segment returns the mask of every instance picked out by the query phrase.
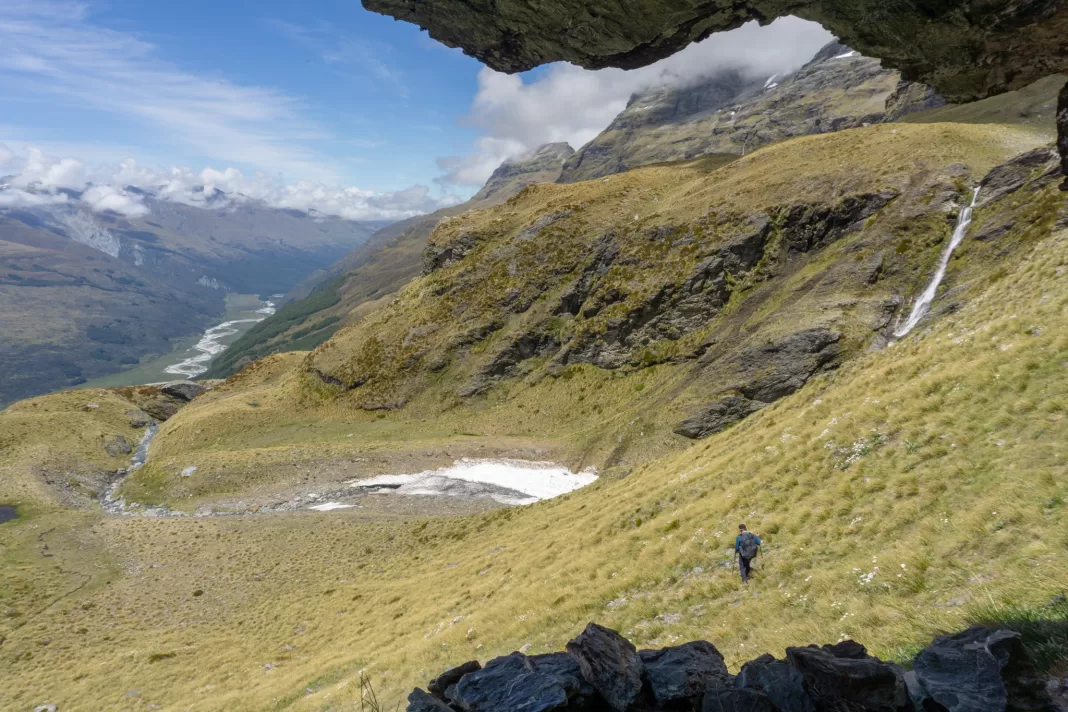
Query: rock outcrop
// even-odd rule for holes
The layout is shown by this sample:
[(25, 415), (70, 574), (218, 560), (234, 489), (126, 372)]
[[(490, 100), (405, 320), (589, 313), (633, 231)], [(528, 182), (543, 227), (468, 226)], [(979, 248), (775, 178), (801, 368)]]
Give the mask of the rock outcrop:
[(568, 143), (550, 143), (542, 146), (529, 153), (511, 158), (502, 163), (493, 173), (489, 179), (472, 199), (473, 202), (495, 202), (497, 197), (509, 197), (528, 185), (535, 183), (556, 182), (565, 163), (576, 152)]
[(417, 688), (409, 697), (408, 712), (443, 712), (448, 709), (469, 712), (545, 712), (556, 710), (583, 710), (589, 712), (813, 712), (824, 710), (849, 710), (853, 712), (1053, 712), (1053, 705), (1016, 632), (979, 627), (938, 639), (914, 658), (912, 672), (869, 655), (864, 646), (850, 639), (831, 645), (787, 648), (785, 661), (766, 654), (743, 665), (738, 675), (732, 677), (714, 645), (703, 640), (641, 653), (617, 632), (591, 623), (579, 637), (567, 644), (568, 652), (527, 657), (519, 652), (492, 660), (483, 669), (474, 661), (452, 671), (469, 670), (445, 689), (431, 682), (431, 694)]
[[(905, 80), (928, 84), (950, 102), (968, 102), (1020, 88), (1045, 77), (1068, 71), (1068, 58), (1062, 39), (1068, 35), (1068, 4), (1051, 0), (991, 0), (980, 5), (964, 0), (938, 2), (901, 2), (888, 7), (883, 0), (759, 0), (696, 2), (692, 0), (610, 0), (592, 5), (582, 0), (566, 0), (534, 6), (521, 0), (362, 0), (365, 8), (418, 24), (447, 46), (458, 47), (499, 71), (518, 72), (561, 59), (591, 69), (608, 67), (633, 68), (651, 64), (717, 32), (734, 29), (751, 20), (766, 22), (788, 14), (820, 22), (844, 43), (900, 72)], [(1068, 176), (1068, 91), (1061, 92), (1059, 116), (1059, 150)]]
[(939, 108), (947, 104), (946, 100), (932, 87), (923, 84), (901, 80), (896, 88), (886, 99), (883, 121), (895, 121), (910, 113), (932, 109)]
[(566, 61), (591, 69), (610, 67), (633, 68), (650, 64), (716, 32), (733, 29), (753, 19), (764, 23), (788, 14), (820, 22), (844, 43), (901, 71), (905, 79), (930, 84), (951, 102), (967, 101), (1022, 87), (1040, 78), (1068, 69), (1068, 55), (1063, 50), (1063, 38), (1068, 35), (1068, 5), (1047, 0), (993, 0), (979, 6), (963, 0), (949, 0), (939, 3), (905, 2), (889, 6), (882, 0), (760, 0), (697, 2), (690, 0), (614, 0), (593, 4), (578, 0), (562, 0), (534, 5), (521, 0), (362, 0), (365, 8), (418, 24), (444, 44), (461, 49), (499, 71), (516, 72), (554, 61)]

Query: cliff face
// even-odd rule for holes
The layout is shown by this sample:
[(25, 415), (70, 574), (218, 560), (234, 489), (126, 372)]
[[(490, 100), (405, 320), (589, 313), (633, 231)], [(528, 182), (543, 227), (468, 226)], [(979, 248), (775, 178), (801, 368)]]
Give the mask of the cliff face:
[(632, 98), (628, 106), (601, 135), (579, 150), (564, 166), (561, 183), (586, 180), (657, 162), (687, 159), (710, 153), (740, 155), (765, 144), (794, 136), (840, 130), (883, 121), (889, 98), (894, 97), (891, 117), (896, 119), (912, 111), (939, 106), (945, 103), (931, 88), (902, 81), (898, 73), (881, 67), (878, 61), (863, 56), (839, 43), (830, 43), (798, 72), (749, 78), (735, 71), (722, 72), (689, 86), (654, 89)]
[(524, 0), (362, 0), (366, 8), (418, 24), (444, 44), (460, 48), (499, 71), (516, 72), (561, 59), (588, 68), (618, 67), (631, 68), (648, 65), (716, 32), (733, 29), (750, 20), (765, 22), (790, 14), (821, 23), (844, 43), (901, 71), (905, 79), (930, 84), (951, 101), (967, 101), (1022, 87), (1040, 78), (1068, 69), (1068, 53), (1064, 53), (1063, 38), (1068, 35), (1068, 4), (1054, 0), (993, 0), (981, 4), (957, 0), (922, 2), (915, 0), (889, 5), (882, 0), (758, 0), (697, 2), (693, 0), (608, 0), (594, 4), (576, 0), (532, 4)]
[(576, 151), (566, 143), (553, 143), (544, 145), (528, 154), (510, 159), (497, 168), (483, 187), (472, 199), (473, 203), (492, 202), (500, 202), (517, 193), (528, 185), (535, 183), (554, 182), (559, 178), (564, 164)]

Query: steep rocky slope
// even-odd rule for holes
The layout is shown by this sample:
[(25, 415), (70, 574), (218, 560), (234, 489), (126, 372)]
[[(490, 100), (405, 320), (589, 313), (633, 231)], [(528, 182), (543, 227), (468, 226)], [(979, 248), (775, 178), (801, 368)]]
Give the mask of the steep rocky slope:
[[(687, 437), (702, 437), (799, 388), (808, 378), (867, 347), (895, 319), (934, 255), (927, 251), (951, 231), (954, 212), (969, 200), (967, 187), (982, 178), (981, 143), (993, 139), (1012, 151), (1022, 136), (982, 127), (901, 125), (795, 140), (717, 168), (705, 159), (683, 166), (640, 169), (614, 178), (569, 186), (537, 186), (497, 210), (466, 214), (437, 227), (424, 255), (424, 279), (356, 328), (343, 331), (308, 358), (309, 381), (337, 391), (350, 404), (367, 409), (398, 409), (447, 383), (455, 385), (440, 396), (463, 400), (560, 376), (582, 365), (634, 373), (672, 363), (680, 381), (663, 393), (660, 416)], [(925, 167), (914, 165), (912, 155), (925, 155)]]
[(167, 353), (173, 338), (195, 334), (222, 315), (226, 292), (264, 294), (282, 293), (309, 272), (329, 264), (365, 240), (380, 224), (310, 216), (300, 212), (272, 209), (257, 202), (234, 202), (218, 194), (209, 206), (195, 207), (146, 197), (143, 204), (151, 211), (143, 217), (126, 217), (113, 213), (94, 213), (80, 207), (72, 200), (67, 204), (21, 209), (0, 209), (0, 333), (11, 338), (0, 339), (0, 404), (120, 371), (146, 354)]
[(902, 117), (912, 111), (934, 108), (946, 103), (928, 88), (901, 81), (899, 73), (880, 67), (878, 60), (867, 58), (838, 43), (830, 43), (798, 72), (749, 78), (735, 71), (724, 72), (687, 86), (657, 89), (633, 96), (628, 106), (607, 129), (567, 162), (560, 182), (587, 180), (657, 162), (687, 159), (706, 154), (741, 155), (765, 144), (793, 136), (829, 132)]
[[(48, 501), (47, 479), (72, 460), (107, 457), (98, 437), (54, 437), (48, 415), (65, 423), (62, 433), (126, 434), (125, 404), (99, 393), (67, 393), (33, 399), (0, 414), (0, 468), (0, 500), (19, 504), (20, 519), (0, 526), (0, 707), (22, 709), (49, 702), (63, 709), (358, 710), (369, 678), (386, 709), (441, 670), (468, 660), (560, 651), (590, 619), (619, 630), (639, 648), (658, 648), (698, 639), (714, 640), (731, 673), (763, 651), (782, 658), (788, 645), (859, 638), (882, 660), (908, 661), (937, 634), (981, 622), (1022, 632), (1040, 670), (1062, 676), (1068, 654), (1062, 593), (1068, 538), (1065, 479), (1068, 238), (1068, 202), (1049, 146), (1034, 151), (1033, 133), (997, 126), (893, 125), (791, 139), (711, 171), (698, 164), (640, 169), (603, 183), (537, 186), (487, 215), (471, 214), (441, 226), (427, 255), (431, 272), (366, 322), (394, 362), (410, 401), (395, 411), (354, 408), (382, 374), (350, 392), (323, 383), (310, 367), (345, 376), (342, 347), (367, 344), (354, 326), (314, 353), (270, 357), (195, 400), (162, 426), (148, 461), (123, 487), (129, 497), (190, 512), (223, 500), (246, 503), (246, 512), (294, 488), (343, 488), (350, 477), (419, 471), (432, 452), (445, 461), (523, 442), (529, 457), (602, 465), (598, 482), (563, 497), (526, 507), (452, 518), (385, 510), (369, 499), (350, 510), (218, 517), (107, 517)], [(715, 269), (698, 291), (715, 324), (754, 326), (753, 337), (726, 329), (706, 353), (740, 353), (822, 321), (841, 331), (840, 365), (725, 430), (695, 442), (671, 432), (683, 415), (678, 399), (709, 403), (717, 376), (686, 358), (651, 365), (569, 362), (556, 377), (548, 371), (560, 352), (521, 362), (479, 395), (461, 396), (509, 342), (586, 285), (593, 287), (577, 318), (565, 308), (558, 336), (577, 336), (614, 314), (622, 320), (666, 284), (655, 323), (685, 331), (684, 291), (703, 248), (722, 261), (729, 300), (717, 307)], [(909, 336), (881, 349), (868, 321), (884, 298), (914, 295), (929, 279), (958, 209), (976, 183), (983, 184), (973, 223), (957, 251), (931, 315)], [(778, 223), (782, 207), (840, 204), (887, 189), (899, 194), (853, 229), (813, 208)], [(768, 263), (742, 272), (732, 236), (752, 234), (732, 211), (767, 215), (778, 236), (762, 250)], [(743, 590), (729, 564), (733, 532), (742, 520), (763, 537), (766, 548), (752, 584)], [(500, 316), (499, 339), (451, 347), (446, 336), (469, 333), (469, 316)], [(430, 375), (404, 352), (406, 336), (453, 360)], [(613, 232), (620, 252), (603, 276), (594, 268), (599, 252), (580, 247)], [(607, 330), (586, 341), (600, 354), (628, 359), (639, 343), (611, 339)], [(613, 285), (626, 295), (587, 317), (588, 301)], [(512, 288), (535, 298), (523, 314), (501, 307)], [(457, 308), (458, 327), (430, 320), (443, 300)], [(586, 221), (575, 238), (551, 230), (579, 217)], [(574, 212), (537, 232), (523, 229), (569, 208)], [(34, 476), (45, 494), (10, 488)]]
[(467, 202), (391, 225), (373, 234), (366, 243), (326, 269), (309, 277), (288, 296), (294, 300), (272, 317), (254, 327), (213, 363), (207, 377), (216, 378), (229, 376), (253, 360), (284, 351), (312, 349), (325, 341), (344, 325), (355, 323), (381, 300), (387, 297), (418, 275), (421, 264), (421, 253), (431, 232), (439, 222), (471, 210), (484, 209), (502, 203), (530, 184), (557, 181), (564, 163), (574, 152), (568, 144), (548, 144), (527, 155), (510, 159), (497, 168), (480, 191)]

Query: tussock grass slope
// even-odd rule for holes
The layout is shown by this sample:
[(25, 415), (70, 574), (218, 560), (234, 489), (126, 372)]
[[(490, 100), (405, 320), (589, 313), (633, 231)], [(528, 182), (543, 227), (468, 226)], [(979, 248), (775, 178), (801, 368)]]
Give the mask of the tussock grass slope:
[[(1068, 239), (1064, 196), (1049, 182), (1024, 189), (977, 212), (974, 232), (1008, 216), (1017, 222), (993, 243), (967, 239), (952, 264), (936, 316), (899, 344), (864, 352), (739, 424), (695, 444), (673, 437), (664, 428), (661, 394), (679, 386), (671, 363), (621, 373), (581, 364), (570, 376), (527, 381), (461, 406), (418, 400), (391, 414), (356, 410), (343, 398), (308, 398), (302, 353), (267, 358), (189, 406), (165, 424), (149, 465), (129, 482), (129, 494), (179, 505), (280, 484), (332, 457), (366, 470), (364, 458), (415, 449), (458, 455), (505, 438), (550, 457), (606, 462), (620, 444), (642, 454), (584, 489), (538, 505), (455, 518), (385, 519), (362, 510), (212, 518), (118, 518), (45, 508), (0, 527), (0, 708), (16, 710), (51, 701), (63, 709), (358, 710), (362, 670), (390, 705), (450, 664), (506, 653), (528, 644), (532, 653), (559, 649), (590, 619), (619, 629), (643, 646), (698, 638), (714, 640), (732, 665), (791, 645), (855, 637), (883, 656), (899, 658), (937, 632), (1006, 613), (1037, 629), (1035, 612), (1068, 585), (1068, 378)], [(1020, 134), (970, 127), (897, 128), (871, 132), (948, 162), (971, 156), (976, 177), (1004, 158)], [(765, 539), (766, 552), (748, 589), (728, 566), (735, 527), (742, 520)], [(751, 157), (765, 185), (725, 182), (702, 198), (792, 190), (760, 153)], [(14, 421), (28, 443), (50, 437), (22, 420), (25, 403), (0, 415), (0, 430)], [(873, 167), (888, 165), (895, 151), (876, 142), (868, 147)], [(793, 160), (838, 164), (816, 150), (818, 136)], [(193, 457), (204, 477), (179, 478), (171, 469)], [(73, 434), (55, 447), (75, 454), (92, 450)], [(859, 161), (864, 145), (859, 139), (849, 161)]]
[[(725, 166), (707, 161), (647, 168), (585, 184), (532, 186), (496, 210), (470, 212), (440, 225), (432, 240), (437, 249), (477, 235), (472, 253), (416, 282), (356, 327), (344, 330), (309, 356), (287, 355), (261, 361), (198, 401), (161, 429), (150, 463), (128, 482), (123, 492), (134, 500), (191, 509), (214, 496), (267, 495), (295, 486), (447, 462), (460, 455), (493, 455), (514, 447), (579, 467), (592, 465), (616, 475), (689, 444), (672, 429), (730, 382), (716, 363), (702, 365), (695, 355), (710, 344), (724, 359), (808, 328), (830, 328), (840, 332), (843, 360), (863, 352), (906, 295), (922, 290), (955, 218), (949, 211), (991, 167), (1036, 144), (1030, 131), (994, 126), (927, 125), (871, 128), (803, 138), (771, 146)], [(615, 319), (653, 303), (659, 290), (684, 283), (708, 251), (730, 239), (752, 214), (781, 215), (782, 206), (826, 204), (886, 191), (898, 196), (864, 223), (827, 246), (787, 257), (780, 233), (773, 233), (761, 262), (733, 282), (730, 298), (718, 314), (691, 330), (651, 341), (617, 369), (602, 368), (579, 361), (560, 367), (555, 352), (526, 359), (477, 396), (461, 395), (512, 341), (530, 333), (547, 333), (564, 342), (598, 338)], [(605, 234), (611, 234), (621, 253), (592, 297), (616, 290), (625, 296), (594, 315), (553, 313)], [(1019, 230), (972, 260), (976, 278), (1013, 261), (1037, 237)], [(365, 384), (347, 391), (325, 382), (319, 373), (348, 384), (369, 376)], [(527, 229), (545, 215), (565, 215), (539, 231)], [(479, 341), (468, 336), (490, 322), (497, 327)], [(529, 308), (518, 314), (506, 299), (530, 300)], [(197, 478), (180, 477), (181, 470), (195, 463)], [(398, 411), (369, 410), (406, 401)]]
[[(10, 709), (49, 699), (67, 709), (139, 709), (154, 703), (166, 709), (357, 709), (359, 670), (366, 670), (390, 701), (448, 664), (501, 654), (530, 643), (532, 652), (558, 649), (589, 619), (619, 628), (644, 646), (704, 637), (715, 641), (732, 664), (792, 644), (855, 636), (884, 656), (1004, 605), (1040, 605), (1068, 585), (1068, 524), (1065, 507), (1068, 382), (1063, 376), (1068, 351), (1068, 235), (1062, 228), (1038, 243), (1007, 274), (990, 284), (973, 284), (966, 307), (891, 348), (862, 356), (740, 424), (688, 449), (554, 501), (462, 519), (364, 524), (358, 514), (272, 516), (230, 519), (104, 520), (78, 530), (84, 550), (53, 542), (58, 561), (122, 562), (122, 575), (101, 569), (93, 584), (27, 617), (9, 588), (0, 703)], [(726, 564), (736, 524), (743, 520), (766, 539), (754, 584), (743, 590)], [(39, 551), (38, 533), (56, 523), (46, 516), (30, 527), (4, 525), (5, 571)]]

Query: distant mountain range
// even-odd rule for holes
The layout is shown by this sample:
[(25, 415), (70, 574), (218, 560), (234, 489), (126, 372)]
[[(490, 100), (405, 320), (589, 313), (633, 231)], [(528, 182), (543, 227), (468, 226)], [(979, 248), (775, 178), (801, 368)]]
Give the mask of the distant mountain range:
[(0, 404), (82, 382), (87, 379), (119, 371), (145, 355), (169, 352), (171, 338), (196, 333), (222, 314), (226, 293), (270, 294), (289, 290), (308, 274), (330, 264), (358, 246), (385, 223), (364, 223), (273, 208), (261, 202), (216, 193), (200, 207), (141, 196), (149, 214), (138, 217), (90, 210), (75, 192), (65, 191), (66, 201), (21, 208), (0, 208), (0, 335)]

